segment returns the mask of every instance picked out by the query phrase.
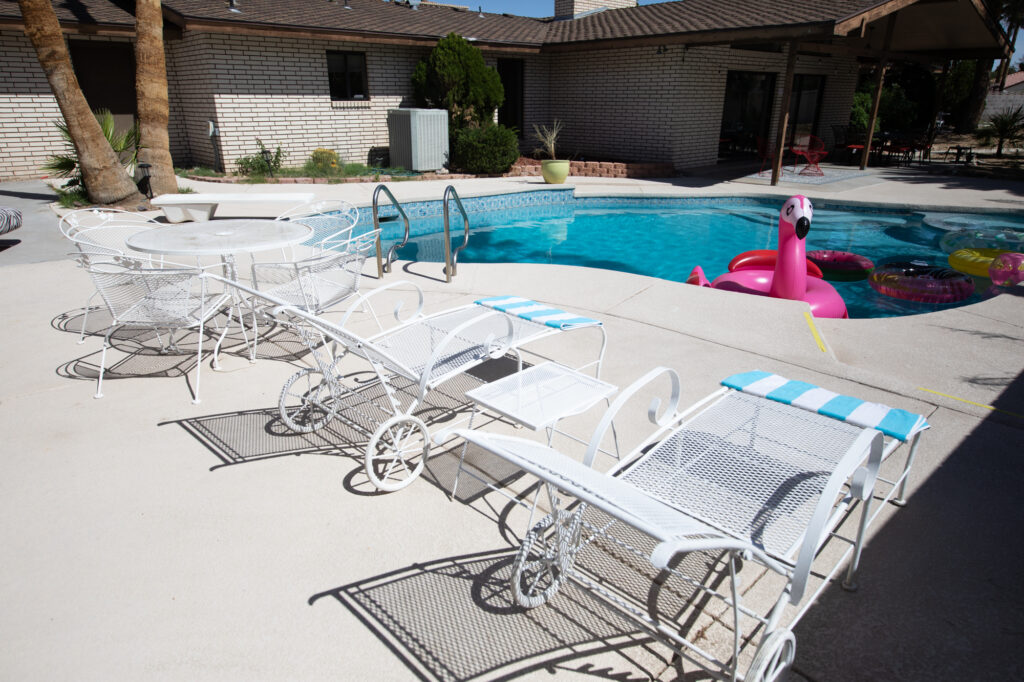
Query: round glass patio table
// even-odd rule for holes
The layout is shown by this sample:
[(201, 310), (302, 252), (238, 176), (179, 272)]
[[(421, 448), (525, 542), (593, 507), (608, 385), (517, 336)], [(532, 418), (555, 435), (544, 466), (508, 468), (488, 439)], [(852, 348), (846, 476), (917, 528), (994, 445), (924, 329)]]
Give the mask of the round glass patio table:
[(187, 256), (219, 256), (227, 258), (236, 253), (270, 250), (292, 246), (311, 238), (313, 231), (309, 226), (297, 222), (266, 219), (227, 219), (184, 223), (162, 226), (134, 234), (126, 240), (127, 246), (134, 250), (153, 254)]

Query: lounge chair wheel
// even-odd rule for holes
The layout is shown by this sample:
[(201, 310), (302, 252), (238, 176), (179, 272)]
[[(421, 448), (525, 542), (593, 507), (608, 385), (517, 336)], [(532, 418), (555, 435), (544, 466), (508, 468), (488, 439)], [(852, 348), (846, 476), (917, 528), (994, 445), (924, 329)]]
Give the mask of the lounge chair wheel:
[(308, 433), (324, 427), (334, 416), (335, 407), (331, 392), (320, 371), (312, 368), (306, 368), (293, 375), (284, 385), (279, 401), (280, 416), (285, 425), (294, 432)]
[(782, 672), (792, 664), (795, 656), (795, 637), (790, 630), (783, 628), (771, 632), (756, 654), (747, 674), (744, 678), (745, 682), (772, 682), (778, 679)]
[(390, 492), (404, 488), (417, 478), (424, 466), (429, 452), (430, 442), (427, 428), (421, 420), (413, 416), (401, 415), (390, 418), (378, 427), (367, 446), (365, 465), (367, 475), (377, 489)]
[(511, 581), (511, 587), (516, 603), (525, 608), (533, 608), (544, 604), (556, 594), (568, 573), (579, 538), (580, 513), (569, 514), (557, 512), (562, 519), (561, 524), (555, 524), (554, 515), (547, 515), (530, 530), (524, 539), (517, 556)]

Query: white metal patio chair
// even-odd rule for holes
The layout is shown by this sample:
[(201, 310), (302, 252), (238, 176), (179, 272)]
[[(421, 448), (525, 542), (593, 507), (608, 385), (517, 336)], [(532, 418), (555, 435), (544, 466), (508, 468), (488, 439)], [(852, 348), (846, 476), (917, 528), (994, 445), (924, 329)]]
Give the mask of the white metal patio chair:
[(278, 215), (276, 219), (303, 223), (312, 228), (314, 232), (306, 247), (292, 247), (293, 258), (304, 259), (318, 255), (325, 251), (341, 247), (354, 236), (354, 229), (359, 219), (358, 209), (346, 201), (334, 199), (326, 199), (298, 205)]
[[(116, 262), (132, 267), (151, 267), (153, 262), (149, 254), (132, 251), (125, 243), (127, 238), (139, 232), (159, 226), (157, 222), (141, 214), (115, 209), (96, 209), (90, 208), (70, 212), (62, 217), (58, 224), (62, 234), (71, 241), (77, 252), (71, 254), (81, 265), (90, 262)], [(94, 290), (86, 300), (78, 344), (84, 343), (89, 313), (99, 292)]]
[[(111, 314), (112, 322), (105, 334), (95, 397), (101, 398), (107, 350), (110, 346), (110, 340), (115, 331), (126, 328), (139, 328), (155, 331), (162, 352), (178, 351), (173, 334), (185, 330), (195, 330), (198, 334), (196, 355), (197, 363), (193, 403), (200, 403), (200, 380), (205, 327), (214, 315), (229, 306), (229, 318), (217, 340), (213, 353), (215, 358), (229, 326), (234, 310), (231, 295), (225, 291), (220, 278), (209, 275), (199, 268), (175, 268), (147, 269), (131, 267), (118, 263), (86, 261), (84, 265)], [(161, 337), (161, 332), (167, 332), (167, 342)]]
[(296, 261), (267, 263), (254, 261), (251, 268), (252, 284), (255, 289), (273, 298), (311, 313), (318, 315), (358, 292), (362, 270), (367, 257), (375, 246), (378, 231), (372, 231), (343, 241), (335, 241), (331, 235), (331, 250), (324, 250), (313, 256)]
[[(676, 372), (659, 367), (620, 393), (596, 429), (580, 462), (540, 443), (515, 437), (462, 429), (455, 434), (537, 476), (543, 482), (550, 513), (526, 534), (514, 564), (510, 587), (516, 603), (531, 609), (551, 599), (567, 579), (593, 591), (606, 605), (626, 613), (718, 679), (755, 681), (776, 680), (796, 654), (793, 627), (848, 559), (845, 586), (852, 586), (867, 527), (882, 509), (871, 512), (872, 501), (901, 501), (921, 430), (928, 428), (925, 418), (758, 371), (729, 377), (723, 388), (685, 410), (678, 410), (680, 387)], [(666, 374), (672, 383), (671, 399), (659, 417), (656, 399), (647, 412), (656, 429), (606, 475), (590, 467), (606, 431), (625, 403), (645, 385)], [(684, 637), (693, 612), (714, 598), (730, 609), (717, 618), (734, 631), (731, 657), (715, 657), (706, 645)], [(753, 560), (783, 577), (780, 595), (766, 615), (741, 602), (736, 570), (741, 560)], [(727, 592), (678, 570), (692, 553), (715, 557), (716, 572), (731, 582)], [(620, 556), (629, 573), (647, 574), (652, 582), (649, 591), (641, 585), (630, 593), (609, 574), (608, 556)], [(879, 465), (902, 444), (911, 443), (901, 473), (893, 481), (879, 478)], [(837, 537), (846, 551), (822, 551), (826, 542)], [(811, 590), (811, 567), (822, 584)], [(681, 607), (677, 598), (686, 591), (692, 592)]]
[[(497, 297), (423, 316), (423, 294), (414, 284), (397, 281), (358, 296), (338, 325), (294, 307), (281, 307), (274, 312), (277, 319), (294, 327), (311, 352), (314, 366), (297, 372), (284, 386), (279, 403), (282, 420), (292, 431), (309, 432), (327, 425), (335, 417), (369, 438), (364, 461), (367, 477), (379, 490), (394, 491), (409, 485), (422, 471), (430, 449), (427, 425), (416, 412), (433, 389), (487, 361), (513, 353), (522, 366), (521, 351), (526, 344), (572, 329), (593, 328), (601, 335), (597, 359), (579, 368), (599, 374), (607, 341), (601, 322), (522, 299)], [(416, 309), (403, 321), (366, 338), (344, 327), (354, 311), (372, 309), (371, 298), (396, 287), (410, 287), (417, 297)], [(370, 367), (374, 381), (357, 375)]]

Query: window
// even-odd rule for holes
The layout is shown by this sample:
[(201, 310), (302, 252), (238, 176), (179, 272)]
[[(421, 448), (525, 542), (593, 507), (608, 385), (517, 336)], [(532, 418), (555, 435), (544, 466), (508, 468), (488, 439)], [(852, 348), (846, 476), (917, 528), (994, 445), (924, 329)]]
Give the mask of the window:
[(368, 93), (366, 73), (366, 62), (364, 53), (327, 51), (327, 56), (330, 93), (331, 101), (348, 100), (368, 100)]
[(796, 139), (804, 139), (809, 135), (817, 135), (818, 125), (823, 95), (825, 87), (825, 77), (820, 75), (808, 75), (796, 74), (794, 78), (791, 98), (790, 117), (790, 124), (788, 132), (790, 144)]

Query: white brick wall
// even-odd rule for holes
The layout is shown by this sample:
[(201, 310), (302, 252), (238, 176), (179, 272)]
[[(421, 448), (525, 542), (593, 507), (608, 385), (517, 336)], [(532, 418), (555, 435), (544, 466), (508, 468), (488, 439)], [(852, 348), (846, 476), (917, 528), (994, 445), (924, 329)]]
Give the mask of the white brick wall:
[[(186, 33), (181, 44), (173, 47), (176, 60), (176, 87), (189, 122), (188, 139), (193, 161), (207, 166), (214, 163), (205, 120), (216, 117), (220, 130), (220, 145), (226, 169), (234, 171), (237, 158), (258, 153), (257, 137), (271, 150), (279, 146), (286, 152), (285, 166), (301, 166), (316, 148), (334, 149), (344, 161), (366, 163), (371, 148), (388, 146), (387, 110), (411, 103), (411, 73), (417, 62), (429, 51), (424, 48), (316, 40)], [(326, 55), (327, 50), (365, 52), (370, 100), (334, 102), (330, 99)]]
[(0, 180), (42, 176), (40, 166), (50, 155), (64, 151), (63, 140), (53, 124), (63, 119), (30, 41), (20, 30), (0, 30)]
[[(429, 49), (359, 43), (186, 32), (182, 39), (166, 41), (171, 117), (171, 151), (176, 165), (222, 166), (234, 171), (237, 158), (258, 152), (257, 137), (271, 150), (280, 145), (286, 153), (285, 165), (301, 166), (316, 147), (334, 148), (345, 162), (366, 162), (370, 148), (388, 146), (386, 110), (411, 103), (411, 71)], [(785, 54), (733, 50), (724, 46), (687, 48), (671, 45), (548, 55), (485, 54), (491, 66), (501, 56), (524, 58), (524, 152), (533, 151), (532, 124), (549, 124), (557, 117), (566, 123), (559, 145), (560, 156), (671, 163), (678, 169), (713, 164), (716, 160), (727, 70), (772, 71), (778, 74), (772, 126), (777, 121), (785, 66)], [(0, 30), (0, 178), (40, 175), (39, 163), (63, 148), (53, 123), (60, 115), (31, 46), (20, 31)], [(854, 60), (800, 56), (796, 73), (821, 73), (827, 77), (819, 128), (820, 136), (831, 146), (833, 124), (847, 124), (856, 76)], [(366, 52), (370, 100), (363, 102), (330, 102), (326, 64), (326, 50)], [(209, 120), (216, 121), (220, 132), (216, 148), (207, 132)]]

